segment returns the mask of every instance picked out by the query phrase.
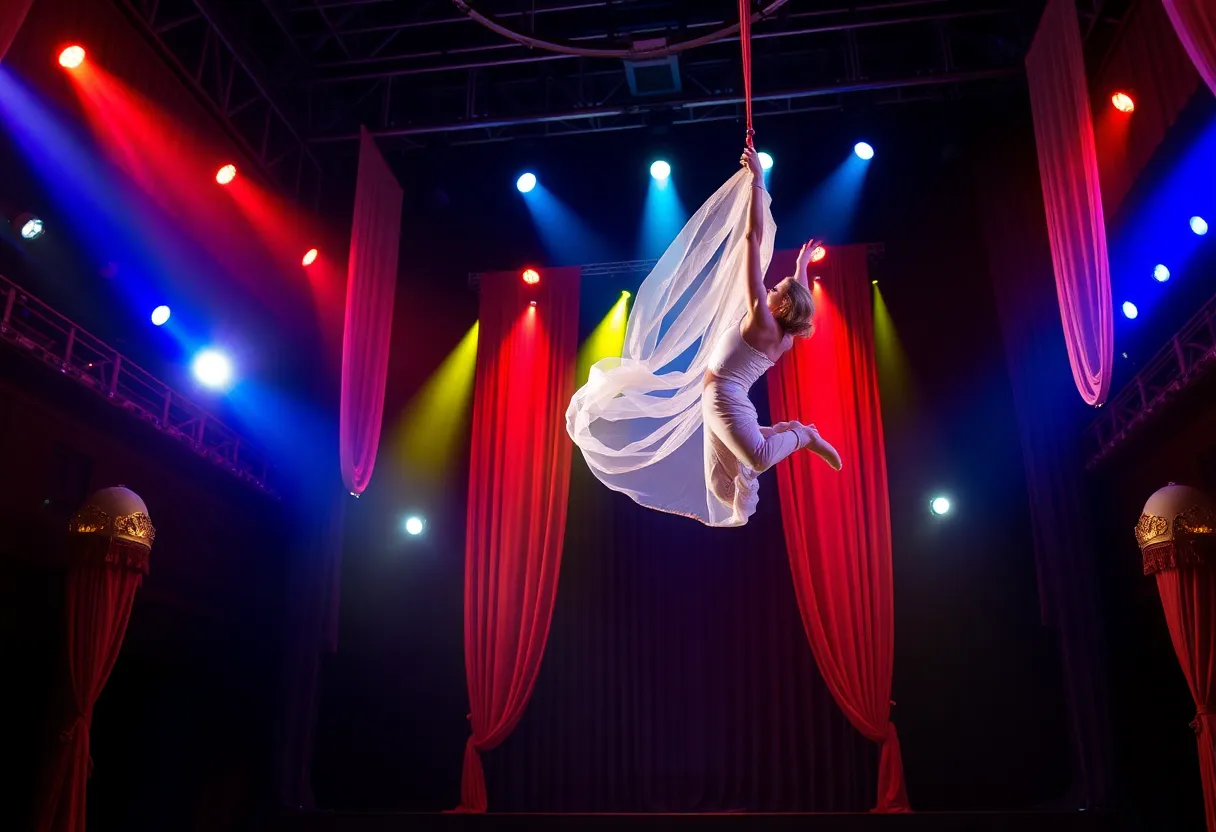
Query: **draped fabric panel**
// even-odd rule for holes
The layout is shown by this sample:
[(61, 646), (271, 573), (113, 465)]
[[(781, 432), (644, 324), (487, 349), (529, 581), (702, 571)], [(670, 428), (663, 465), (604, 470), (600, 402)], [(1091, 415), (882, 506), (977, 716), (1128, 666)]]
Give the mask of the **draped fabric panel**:
[(1106, 236), (1091, 111), (1075, 4), (1072, 0), (1049, 0), (1026, 62), (1038, 154), (1061, 319), (1074, 380), (1083, 400), (1090, 405), (1102, 405), (1109, 394), (1113, 367), (1113, 315)]
[(574, 391), (581, 269), (545, 269), (537, 286), (526, 286), (516, 273), (490, 274), (482, 277), (466, 536), (465, 609), (465, 657), (472, 732), (465, 749), (460, 811), (479, 813), (487, 811), (486, 786), (480, 756), (506, 739), (524, 713), (540, 667), (550, 627), (563, 549), (573, 446), (566, 437), (563, 414)]
[[(892, 542), (885, 450), (875, 357), (871, 292), (865, 246), (836, 247), (817, 270), (823, 279), (813, 284), (817, 307), (815, 336), (798, 342), (770, 374), (769, 391), (773, 421), (798, 420), (815, 424), (842, 454), (845, 469), (837, 474), (811, 454), (796, 454), (777, 467), (781, 507), (791, 571), (805, 629), (821, 673), (839, 706), (862, 734), (881, 746), (876, 813), (909, 812), (898, 734), (890, 718), (894, 649)], [(794, 265), (774, 258), (774, 270), (791, 273)]]
[(148, 549), (120, 541), (94, 538), (73, 541), (75, 562), (66, 579), (68, 695), (69, 712), (65, 717), (49, 763), (35, 822), (36, 832), (83, 832), (86, 828), (86, 793), (93, 766), (90, 754), (90, 732), (95, 703), (104, 688), (120, 652), (136, 594), (148, 566)]
[[(1157, 0), (1135, 3), (1100, 69), (1096, 71), (1091, 87), (1097, 151), (1104, 215), (1113, 221), (1119, 208), (1166, 135), (1199, 87), (1200, 78), (1174, 30), (1166, 11)], [(1135, 111), (1129, 114), (1119, 112), (1111, 105), (1111, 97), (1115, 91), (1127, 91), (1134, 97)]]
[(1167, 569), (1157, 572), (1156, 580), (1172, 642), (1181, 667), (1196, 704), (1197, 713), (1192, 726), (1196, 734), (1208, 832), (1216, 832), (1216, 710), (1216, 570), (1209, 565), (1199, 567)]
[(340, 455), (343, 480), (350, 493), (362, 494), (371, 479), (380, 438), (396, 285), (403, 192), (367, 130), (361, 127), (359, 160), (349, 258), (342, 363), (340, 419)]
[(24, 22), (33, 0), (7, 0), (0, 8), (0, 61), (2, 61), (9, 48), (12, 44)]
[(1185, 50), (1209, 89), (1216, 94), (1216, 7), (1208, 0), (1162, 0), (1164, 7)]

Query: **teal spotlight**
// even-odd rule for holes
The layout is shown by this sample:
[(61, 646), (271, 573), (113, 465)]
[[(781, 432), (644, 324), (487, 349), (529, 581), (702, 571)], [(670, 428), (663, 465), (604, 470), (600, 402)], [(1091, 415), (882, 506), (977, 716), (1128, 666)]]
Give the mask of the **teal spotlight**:
[(766, 152), (762, 151), (757, 154), (763, 171), (768, 171), (772, 169), (774, 162), (772, 155)]
[(650, 173), (653, 178), (660, 181), (668, 179), (671, 174), (671, 166), (667, 161), (659, 159), (653, 162), (650, 168)]

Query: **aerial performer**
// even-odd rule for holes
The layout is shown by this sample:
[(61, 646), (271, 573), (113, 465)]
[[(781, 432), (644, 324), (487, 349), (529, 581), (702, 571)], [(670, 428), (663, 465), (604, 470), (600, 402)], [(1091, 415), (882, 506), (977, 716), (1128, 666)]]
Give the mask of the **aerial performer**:
[(629, 315), (622, 357), (597, 361), (586, 384), (573, 396), (566, 415), (567, 431), (599, 481), (646, 507), (695, 519), (711, 527), (743, 526), (757, 508), (758, 475), (799, 450), (808, 449), (838, 471), (842, 459), (813, 426), (794, 421), (762, 427), (748, 391), (800, 338), (812, 335), (815, 306), (806, 273), (815, 242), (809, 241), (799, 253), (795, 273), (766, 291), (764, 277), (772, 255), (776, 228), (758, 157), (750, 141), (740, 160), (741, 168), (694, 215), (643, 282)]

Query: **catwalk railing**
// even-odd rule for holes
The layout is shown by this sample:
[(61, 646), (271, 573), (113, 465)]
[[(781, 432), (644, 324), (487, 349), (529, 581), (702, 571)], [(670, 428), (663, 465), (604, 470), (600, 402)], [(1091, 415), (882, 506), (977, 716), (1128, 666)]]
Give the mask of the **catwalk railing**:
[(55, 310), (4, 277), (0, 275), (0, 341), (45, 364), (166, 435), (181, 442), (195, 453), (258, 489), (269, 492), (268, 477), (270, 467), (268, 457), (234, 431), (194, 403)]
[(1160, 415), (1170, 403), (1195, 384), (1216, 365), (1216, 297), (1213, 297), (1137, 374), (1129, 383), (1099, 411), (1100, 415), (1086, 430), (1085, 444), (1089, 467), (1093, 467), (1111, 454), (1145, 425), (1151, 417)]

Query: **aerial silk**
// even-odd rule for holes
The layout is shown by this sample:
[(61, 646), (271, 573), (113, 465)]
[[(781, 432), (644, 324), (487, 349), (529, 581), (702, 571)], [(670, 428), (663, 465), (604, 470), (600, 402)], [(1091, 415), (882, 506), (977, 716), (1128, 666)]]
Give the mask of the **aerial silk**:
[[(712, 455), (706, 454), (701, 405), (703, 382), (711, 351), (725, 332), (740, 325), (747, 308), (746, 265), (746, 218), (752, 194), (751, 173), (741, 169), (704, 203), (671, 244), (641, 286), (629, 316), (622, 357), (602, 359), (593, 366), (587, 383), (574, 396), (566, 413), (567, 431), (596, 477), (609, 488), (626, 494), (645, 507), (692, 518), (711, 526), (735, 526), (747, 521), (734, 506), (716, 498), (710, 488)], [(739, 0), (740, 24), (748, 147), (753, 146), (750, 33), (751, 17), (748, 0)], [(771, 259), (776, 229), (771, 212), (771, 197), (763, 190), (764, 218), (761, 270), (765, 272)]]

